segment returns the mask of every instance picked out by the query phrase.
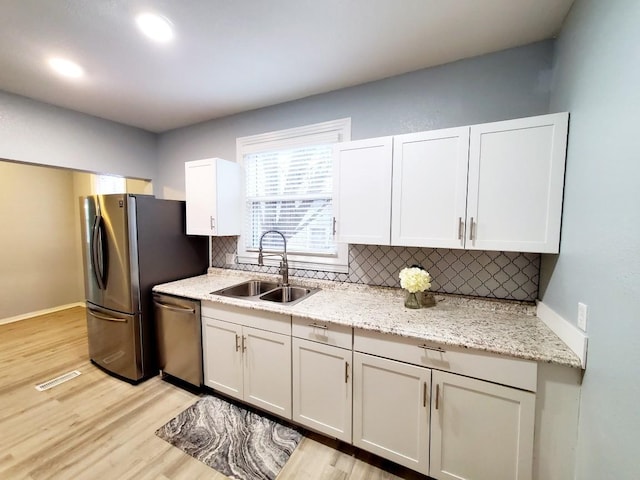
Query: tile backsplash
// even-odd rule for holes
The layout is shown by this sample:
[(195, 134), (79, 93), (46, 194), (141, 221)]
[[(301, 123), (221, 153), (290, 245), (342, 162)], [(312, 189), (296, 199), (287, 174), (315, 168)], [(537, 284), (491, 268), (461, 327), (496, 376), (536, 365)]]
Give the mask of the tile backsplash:
[[(540, 254), (532, 253), (482, 251), (363, 245), (349, 245), (349, 273), (337, 273), (308, 270), (290, 269), (290, 277), (310, 278), (379, 286), (400, 287), (398, 273), (402, 268), (415, 264), (421, 264), (432, 276), (432, 291), (489, 298), (528, 301), (535, 301), (538, 293), (540, 262)], [(212, 237), (212, 266), (217, 267), (277, 274), (278, 267), (262, 267), (251, 264), (237, 264), (230, 266), (225, 264), (226, 254), (236, 253), (237, 237)]]

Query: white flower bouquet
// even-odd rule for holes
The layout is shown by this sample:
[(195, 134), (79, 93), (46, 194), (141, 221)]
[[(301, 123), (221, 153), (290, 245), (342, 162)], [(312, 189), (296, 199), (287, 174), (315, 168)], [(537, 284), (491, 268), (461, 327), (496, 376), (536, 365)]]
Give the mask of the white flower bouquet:
[(419, 267), (409, 267), (401, 270), (399, 275), (401, 287), (412, 293), (422, 292), (429, 289), (431, 286), (431, 276), (427, 271)]

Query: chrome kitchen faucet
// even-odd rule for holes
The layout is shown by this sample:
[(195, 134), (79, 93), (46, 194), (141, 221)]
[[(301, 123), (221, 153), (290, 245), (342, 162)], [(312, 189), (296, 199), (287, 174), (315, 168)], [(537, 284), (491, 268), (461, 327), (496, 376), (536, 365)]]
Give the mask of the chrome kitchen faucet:
[[(258, 264), (261, 266), (265, 265), (263, 261), (265, 256), (281, 256), (280, 269), (280, 274), (282, 275), (282, 279), (281, 286), (285, 287), (289, 286), (288, 272), (287, 247), (287, 243), (286, 238), (283, 233), (277, 230), (268, 230), (263, 233), (260, 238), (259, 243)], [(283, 253), (263, 254), (263, 238), (270, 233), (274, 233), (278, 234), (282, 237), (284, 244), (284, 248)]]

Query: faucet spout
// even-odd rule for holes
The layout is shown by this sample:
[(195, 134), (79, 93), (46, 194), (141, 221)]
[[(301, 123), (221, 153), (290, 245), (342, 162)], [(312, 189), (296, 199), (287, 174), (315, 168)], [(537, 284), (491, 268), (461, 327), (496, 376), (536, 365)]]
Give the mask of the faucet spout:
[(289, 286), (289, 278), (287, 252), (287, 243), (286, 238), (283, 233), (277, 230), (268, 230), (263, 233), (260, 238), (259, 242), (258, 263), (260, 266), (264, 266), (264, 256), (269, 256), (269, 254), (263, 254), (263, 238), (268, 234), (273, 233), (278, 234), (282, 237), (284, 246), (283, 251), (280, 255), (280, 253), (272, 254), (281, 256), (280, 269), (280, 274), (282, 275), (282, 279), (281, 286)]

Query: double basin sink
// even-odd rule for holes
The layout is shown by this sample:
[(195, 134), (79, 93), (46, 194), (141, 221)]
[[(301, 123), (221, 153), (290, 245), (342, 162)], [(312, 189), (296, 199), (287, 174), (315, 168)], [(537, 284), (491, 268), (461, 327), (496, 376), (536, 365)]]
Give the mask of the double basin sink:
[(259, 280), (250, 280), (236, 285), (212, 292), (212, 294), (255, 301), (267, 301), (271, 302), (291, 305), (299, 302), (320, 290), (297, 286), (283, 286), (274, 282)]

